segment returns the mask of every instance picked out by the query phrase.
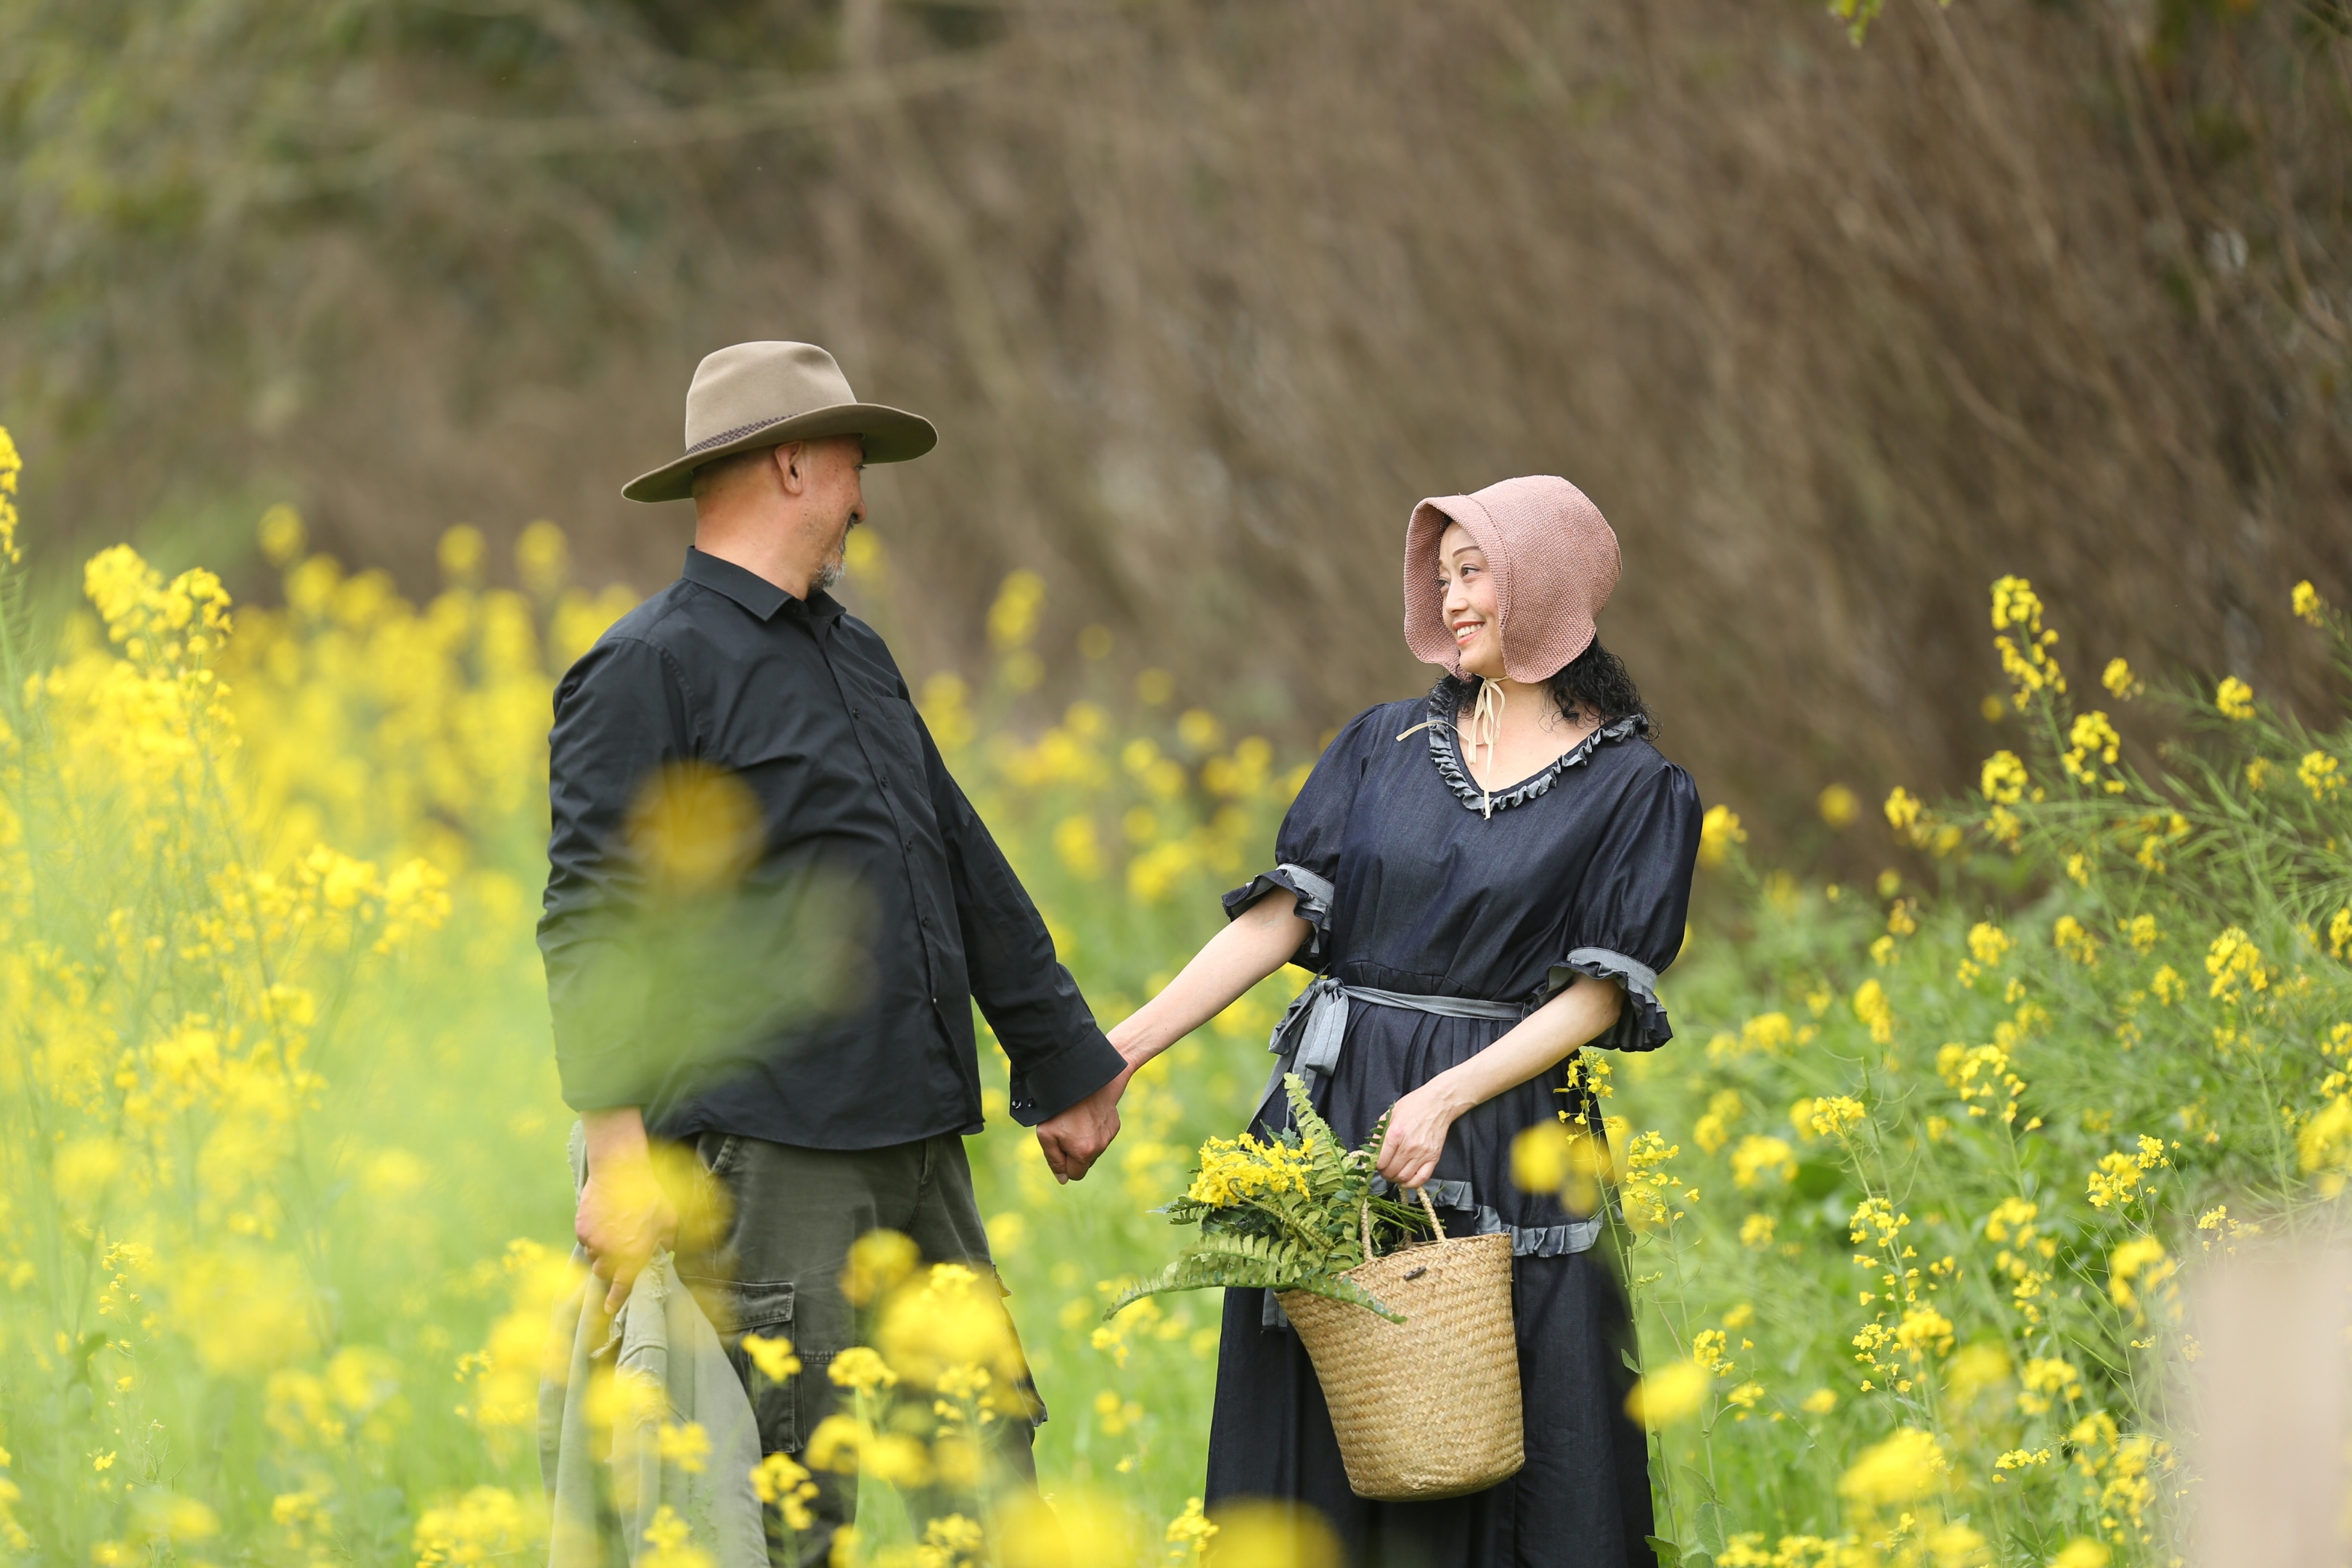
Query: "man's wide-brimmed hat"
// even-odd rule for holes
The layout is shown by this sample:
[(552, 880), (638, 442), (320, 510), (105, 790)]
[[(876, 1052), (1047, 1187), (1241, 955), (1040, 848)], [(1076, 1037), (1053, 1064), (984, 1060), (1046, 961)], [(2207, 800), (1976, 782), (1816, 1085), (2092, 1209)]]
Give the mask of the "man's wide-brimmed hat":
[(1413, 657), (1461, 675), (1459, 647), (1444, 622), (1443, 594), (1437, 585), (1439, 543), (1449, 522), (1459, 522), (1484, 551), (1495, 590), (1506, 672), (1512, 680), (1531, 683), (1547, 679), (1585, 650), (1596, 635), (1595, 619), (1618, 582), (1622, 563), (1618, 539), (1597, 507), (1577, 487), (1556, 476), (1507, 479), (1472, 494), (1426, 499), (1418, 504), (1409, 521), (1404, 565), (1405, 635)]
[(935, 426), (919, 416), (886, 405), (859, 402), (831, 353), (815, 345), (791, 342), (756, 342), (730, 345), (702, 359), (687, 394), (684, 455), (628, 482), (622, 493), (633, 501), (656, 502), (689, 498), (696, 468), (733, 453), (824, 437), (852, 435), (863, 437), (866, 462), (885, 463), (918, 458), (938, 441)]

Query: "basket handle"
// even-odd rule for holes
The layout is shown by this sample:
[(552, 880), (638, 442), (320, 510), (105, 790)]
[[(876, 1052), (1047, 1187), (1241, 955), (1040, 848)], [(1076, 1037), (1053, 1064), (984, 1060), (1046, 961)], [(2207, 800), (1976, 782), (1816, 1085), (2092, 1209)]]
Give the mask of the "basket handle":
[[(1364, 1201), (1359, 1212), (1364, 1258), (1367, 1263), (1379, 1255), (1375, 1251), (1370, 1216), (1370, 1195), (1368, 1188)], [(1445, 1231), (1424, 1185), (1412, 1189), (1432, 1223), (1435, 1238), (1441, 1241), (1447, 1239)]]

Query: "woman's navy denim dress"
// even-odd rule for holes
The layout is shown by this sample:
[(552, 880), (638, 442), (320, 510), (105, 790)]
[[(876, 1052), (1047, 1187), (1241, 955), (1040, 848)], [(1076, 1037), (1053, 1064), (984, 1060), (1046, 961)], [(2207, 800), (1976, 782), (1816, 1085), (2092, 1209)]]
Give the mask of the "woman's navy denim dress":
[[(1476, 687), (1447, 678), (1426, 699), (1385, 704), (1359, 716), (1328, 746), (1286, 818), (1276, 843), (1277, 868), (1225, 898), (1231, 916), (1278, 887), (1291, 889), (1314, 932), (1296, 961), (1349, 986), (1535, 1006), (1583, 973), (1621, 981), (1628, 993), (1621, 1019), (1594, 1046), (1652, 1050), (1672, 1036), (1654, 983), (1682, 945), (1702, 813), (1690, 777), (1651, 746), (1639, 719), (1608, 725), (1535, 776), (1488, 797), (1465, 774), (1452, 723)], [(1504, 1568), (1508, 1565), (1654, 1564), (1645, 1439), (1624, 1413), (1632, 1331), (1621, 1283), (1593, 1244), (1601, 1226), (1511, 1183), (1510, 1143), (1521, 1130), (1570, 1109), (1567, 1062), (1472, 1110), (1454, 1123), (1429, 1190), (1450, 1230), (1512, 1233), (1528, 1464), (1513, 1479), (1469, 1497), (1417, 1505), (1366, 1501), (1349, 1491), (1322, 1395), (1303, 1347), (1260, 1290), (1227, 1291), (1205, 1493), (1211, 1505), (1251, 1495), (1296, 1500), (1318, 1508), (1364, 1568)], [(1508, 1019), (1448, 1016), (1359, 1002), (1349, 1005), (1337, 1060), (1313, 1079), (1317, 1106), (1345, 1142), (1357, 1144), (1396, 1099), (1490, 1045), (1512, 1026)], [(1287, 1116), (1277, 1094), (1260, 1112), (1261, 1135)]]

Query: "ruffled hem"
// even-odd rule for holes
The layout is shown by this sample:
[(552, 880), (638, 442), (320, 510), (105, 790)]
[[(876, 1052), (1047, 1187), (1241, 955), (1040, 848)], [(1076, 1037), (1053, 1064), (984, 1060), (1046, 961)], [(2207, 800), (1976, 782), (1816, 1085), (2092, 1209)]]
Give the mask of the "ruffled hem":
[(1429, 747), (1440, 774), (1467, 809), (1486, 814), (1521, 805), (1543, 795), (1567, 769), (1585, 763), (1601, 744), (1649, 734), (1650, 724), (1646, 715), (1633, 714), (1597, 729), (1542, 771), (1501, 793), (1489, 795), (1469, 777), (1455, 742), (1455, 718), (1465, 684), (1450, 676), (1440, 679), (1427, 698)]
[(1610, 1029), (1588, 1043), (1591, 1046), (1623, 1051), (1641, 1051), (1656, 1049), (1673, 1037), (1669, 1016), (1655, 991), (1656, 972), (1631, 958), (1604, 949), (1580, 947), (1549, 968), (1546, 999), (1565, 988), (1577, 973), (1622, 984), (1627, 1003)]
[(1319, 968), (1328, 952), (1328, 930), (1334, 888), (1330, 881), (1299, 865), (1285, 863), (1222, 896), (1223, 906), (1228, 921), (1234, 919), (1269, 893), (1278, 889), (1291, 892), (1296, 899), (1295, 912), (1310, 926), (1310, 937), (1290, 962), (1310, 969)]

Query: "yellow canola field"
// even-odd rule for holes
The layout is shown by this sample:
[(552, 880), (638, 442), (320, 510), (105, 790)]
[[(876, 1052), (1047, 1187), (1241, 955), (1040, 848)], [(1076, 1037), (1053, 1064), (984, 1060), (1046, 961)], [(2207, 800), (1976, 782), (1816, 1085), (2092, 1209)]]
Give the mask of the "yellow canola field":
[[(545, 1554), (533, 1427), (551, 1308), (569, 1289), (569, 1184), (531, 927), (543, 863), (544, 733), (552, 679), (630, 601), (573, 585), (558, 530), (538, 523), (497, 574), (471, 529), (444, 537), (445, 591), (422, 606), (306, 549), (299, 519), (273, 510), (257, 542), (284, 581), (281, 608), (235, 607), (209, 573), (163, 574), (123, 548), (89, 561), (76, 608), (13, 563), (15, 450), (0, 445), (0, 1556), (43, 1563), (486, 1563)], [(1727, 1568), (2168, 1563), (2188, 1476), (2163, 1366), (2194, 1352), (2181, 1268), (2321, 1215), (2352, 1172), (2352, 815), (2347, 730), (2312, 732), (2231, 679), (2173, 698), (2200, 737), (2158, 758), (2133, 705), (2167, 700), (2118, 661), (2078, 707), (2030, 584), (2005, 578), (1993, 594), (2003, 742), (1969, 798), (1934, 805), (1899, 789), (1873, 815), (1841, 784), (1822, 791), (1824, 831), (1874, 837), (1890, 868), (1866, 887), (1754, 868), (1735, 810), (1709, 811), (1701, 914), (1665, 989), (1678, 1038), (1656, 1056), (1592, 1061), (1612, 1116), (1606, 1163), (1538, 1128), (1520, 1149), (1520, 1179), (1613, 1202), (1612, 1246), (1637, 1296), (1664, 1551)], [(816, 1468), (856, 1473), (863, 1533), (836, 1560), (907, 1565), (1331, 1562), (1330, 1543), (1271, 1515), (1204, 1519), (1196, 1501), (1216, 1351), (1214, 1296), (1143, 1300), (1106, 1324), (1102, 1307), (1177, 1240), (1150, 1209), (1185, 1191), (1204, 1140), (1234, 1134), (1265, 1074), (1265, 1036), (1301, 978), (1286, 972), (1138, 1079), (1120, 1142), (1087, 1183), (1059, 1188), (1004, 1109), (999, 1057), (975, 1163), (1022, 1341), (1050, 1412), (1037, 1451), (1055, 1522), (990, 1495), (973, 1436), (1009, 1410), (1003, 1360), (953, 1275), (866, 1248), (873, 1352), (835, 1363), (845, 1415), (757, 1485), (792, 1520)], [(923, 682), (922, 709), (1108, 1023), (1162, 983), (1218, 920), (1214, 895), (1261, 865), (1305, 763), (1120, 665), (1098, 627), (1078, 638), (1077, 700), (1039, 724), (1041, 583), (1015, 573), (992, 606), (989, 678)], [(887, 556), (859, 533), (852, 592), (887, 634), (893, 607)], [(646, 1544), (656, 1563), (708, 1560), (673, 1517)], [(782, 1340), (757, 1347), (762, 1376), (807, 1375)], [(2305, 584), (2294, 605), (2324, 639), (2344, 624)], [(698, 1430), (664, 1427), (665, 1454), (698, 1463)]]

